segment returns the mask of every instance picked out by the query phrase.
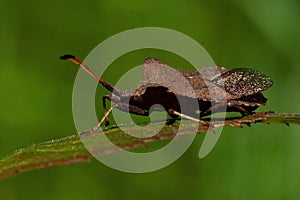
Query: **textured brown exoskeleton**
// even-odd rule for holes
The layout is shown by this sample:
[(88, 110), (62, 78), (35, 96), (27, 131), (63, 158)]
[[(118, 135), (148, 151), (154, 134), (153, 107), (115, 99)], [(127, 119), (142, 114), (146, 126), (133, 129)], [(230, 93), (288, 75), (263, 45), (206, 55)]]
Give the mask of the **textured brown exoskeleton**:
[[(196, 113), (198, 111), (192, 103), (188, 103), (196, 100), (199, 104), (197, 105), (201, 112), (200, 117), (203, 117), (212, 114), (212, 112), (221, 112), (225, 111), (232, 112), (239, 112), (243, 115), (252, 114), (255, 109), (262, 105), (265, 105), (267, 100), (261, 92), (272, 86), (272, 80), (260, 72), (252, 69), (242, 68), (227, 69), (222, 67), (206, 67), (194, 72), (190, 71), (174, 69), (170, 67), (158, 60), (153, 58), (146, 59), (144, 63), (143, 70), (142, 79), (137, 88), (121, 91), (115, 88), (92, 72), (90, 69), (74, 56), (70, 55), (64, 55), (59, 58), (70, 61), (78, 65), (93, 77), (107, 89), (113, 93), (103, 96), (104, 116), (96, 127), (91, 131), (96, 131), (105, 120), (108, 126), (108, 121), (107, 117), (114, 107), (123, 111), (145, 116), (149, 116), (151, 107), (156, 104), (162, 105), (169, 114), (173, 117), (182, 117), (207, 125), (208, 122), (199, 119)], [(185, 86), (178, 81), (178, 74), (186, 79), (192, 87), (193, 91), (187, 90)], [(106, 99), (116, 103), (107, 111), (106, 106)], [(178, 96), (184, 103), (184, 109), (181, 108), (178, 100)], [(166, 85), (169, 87), (164, 87)]]

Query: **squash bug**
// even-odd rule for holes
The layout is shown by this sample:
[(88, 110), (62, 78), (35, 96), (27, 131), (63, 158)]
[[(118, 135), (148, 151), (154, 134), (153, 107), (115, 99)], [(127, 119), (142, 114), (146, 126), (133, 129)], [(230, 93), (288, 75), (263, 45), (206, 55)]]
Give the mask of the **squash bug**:
[[(172, 118), (180, 117), (195, 121), (203, 125), (208, 125), (207, 121), (200, 119), (216, 112), (240, 112), (242, 116), (252, 114), (254, 110), (261, 106), (266, 104), (267, 100), (261, 92), (272, 86), (273, 82), (270, 78), (257, 70), (246, 68), (239, 68), (227, 69), (223, 67), (204, 67), (195, 72), (184, 70), (174, 69), (154, 58), (148, 58), (144, 60), (142, 79), (136, 88), (122, 91), (119, 90), (99, 77), (94, 73), (80, 60), (72, 55), (64, 55), (59, 58), (64, 60), (68, 60), (77, 65), (97, 80), (101, 84), (112, 93), (102, 96), (104, 115), (96, 127), (91, 130), (93, 132), (97, 131), (104, 121), (107, 126), (109, 124), (108, 117), (109, 113), (115, 108), (127, 112), (138, 115), (149, 116), (151, 107), (156, 104), (162, 105)], [(175, 70), (188, 81), (194, 91), (190, 91), (183, 87), (177, 79), (176, 75), (169, 76), (170, 70)], [(200, 117), (196, 112), (195, 108), (189, 104), (190, 101), (195, 100), (195, 96), (198, 103), (200, 111)], [(180, 104), (176, 98), (179, 96), (184, 99), (186, 109), (184, 113), (181, 112)], [(107, 110), (106, 99), (115, 103), (111, 108)], [(216, 99), (211, 98), (211, 92), (213, 92)], [(167, 83), (168, 87), (164, 87), (165, 84), (154, 84), (156, 83)], [(217, 98), (223, 92), (225, 96)], [(214, 104), (210, 103), (213, 99)]]

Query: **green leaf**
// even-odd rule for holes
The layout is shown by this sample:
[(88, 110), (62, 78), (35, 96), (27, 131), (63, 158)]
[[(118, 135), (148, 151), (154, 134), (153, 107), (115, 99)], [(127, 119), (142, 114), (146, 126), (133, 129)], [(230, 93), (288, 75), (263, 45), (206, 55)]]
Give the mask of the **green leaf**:
[[(115, 144), (123, 149), (134, 149), (141, 146), (146, 146), (147, 143), (171, 139), (176, 136), (176, 133), (179, 126), (183, 127), (184, 132), (180, 132), (181, 135), (190, 134), (194, 134), (195, 126), (198, 133), (206, 132), (210, 124), (214, 127), (227, 126), (232, 126), (242, 128), (242, 124), (248, 124), (260, 122), (269, 123), (300, 124), (300, 115), (292, 114), (275, 114), (272, 112), (258, 112), (258, 113), (240, 118), (228, 119), (223, 123), (222, 121), (215, 120), (205, 125), (197, 127), (199, 125), (187, 120), (176, 121), (172, 124), (168, 125), (163, 121), (157, 122), (153, 122), (144, 127), (128, 125), (121, 127), (114, 127), (103, 130), (105, 135)], [(71, 136), (42, 143), (33, 145), (16, 151), (12, 154), (1, 159), (0, 162), (0, 179), (13, 175), (17, 173), (30, 170), (50, 167), (56, 165), (66, 165), (89, 160), (92, 156), (86, 149), (78, 135)], [(123, 133), (136, 133), (140, 131), (145, 131), (160, 128), (158, 127), (163, 127), (157, 135), (147, 138), (137, 138)], [(117, 152), (109, 146), (104, 147), (102, 152), (97, 152), (97, 154), (108, 154)], [(92, 137), (98, 137), (100, 133), (95, 133)], [(90, 137), (91, 134), (87, 135), (83, 135), (80, 137)], [(99, 145), (104, 145), (106, 144), (104, 143)]]

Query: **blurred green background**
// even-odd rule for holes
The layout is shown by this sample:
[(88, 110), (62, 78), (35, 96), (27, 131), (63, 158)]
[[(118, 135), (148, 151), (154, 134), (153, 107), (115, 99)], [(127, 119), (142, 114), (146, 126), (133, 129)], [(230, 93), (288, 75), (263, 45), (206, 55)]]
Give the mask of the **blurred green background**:
[[(0, 20), (1, 24), (0, 41), (1, 46), (0, 85), (1, 90), (0, 107), (0, 156), (2, 157), (28, 145), (71, 135), (76, 133), (72, 116), (72, 87), (78, 68), (57, 58), (64, 53), (72, 53), (83, 59), (98, 43), (109, 37), (122, 31), (137, 27), (152, 26), (169, 28), (186, 34), (199, 42), (210, 54), (216, 63), (221, 66), (244, 67), (252, 67), (264, 72), (274, 80), (274, 86), (264, 93), (269, 100), (268, 105), (259, 110), (273, 110), (279, 113), (300, 113), (299, 75), (300, 71), (300, 1), (296, 0), (225, 0), (192, 0), (138, 1), (134, 0), (116, 1), (93, 0), (89, 1), (70, 0), (34, 1), (6, 1), (0, 1)], [(300, 143), (299, 127), (295, 126), (257, 124), (243, 129), (231, 128), (224, 128), (221, 138), (211, 153), (202, 160), (197, 157), (203, 136), (198, 136), (187, 152), (173, 164), (161, 170), (145, 174), (131, 174), (119, 172), (109, 168), (94, 159), (88, 163), (81, 163), (22, 173), (0, 181), (0, 199), (118, 199), (300, 199), (300, 193)], [(151, 55), (131, 53), (130, 59), (125, 57), (114, 63), (123, 66), (142, 64), (144, 57), (156, 56), (173, 66), (181, 66), (169, 57), (164, 59), (163, 54)], [(111, 82), (116, 81), (113, 73), (107, 73), (105, 78)]]

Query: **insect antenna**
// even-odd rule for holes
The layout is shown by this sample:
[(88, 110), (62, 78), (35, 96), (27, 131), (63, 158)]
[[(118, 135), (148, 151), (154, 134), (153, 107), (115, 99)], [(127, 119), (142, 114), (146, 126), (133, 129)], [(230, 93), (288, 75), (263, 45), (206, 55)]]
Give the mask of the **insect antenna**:
[(118, 96), (121, 96), (121, 92), (113, 86), (108, 83), (95, 74), (93, 71), (80, 60), (74, 56), (72, 55), (66, 54), (60, 57), (60, 59), (64, 60), (68, 60), (73, 63), (77, 65), (93, 77), (101, 84), (107, 89), (113, 93)]

